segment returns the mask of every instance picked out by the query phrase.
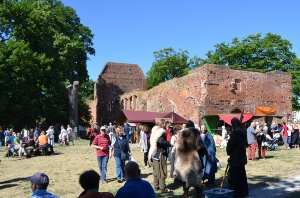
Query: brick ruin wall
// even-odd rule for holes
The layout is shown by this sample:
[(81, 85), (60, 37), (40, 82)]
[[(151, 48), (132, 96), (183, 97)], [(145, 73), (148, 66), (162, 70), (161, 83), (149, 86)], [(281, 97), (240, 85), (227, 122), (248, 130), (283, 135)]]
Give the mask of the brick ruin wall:
[(192, 71), (188, 75), (165, 82), (147, 91), (142, 92), (138, 91), (127, 92), (121, 96), (121, 103), (124, 109), (143, 110), (157, 112), (169, 112), (173, 110), (184, 118), (192, 120), (196, 123), (202, 123), (202, 115), (214, 115), (222, 113), (230, 113), (239, 110), (243, 110), (247, 113), (255, 113), (256, 106), (272, 107), (276, 107), (276, 115), (282, 115), (284, 120), (291, 120), (292, 106), (291, 102), (292, 96), (291, 74), (284, 72), (260, 72), (230, 69), (228, 66), (210, 65), (205, 65)]
[(145, 76), (143, 72), (139, 66), (135, 64), (117, 63), (108, 62), (104, 67), (97, 80), (95, 84), (94, 91), (94, 108), (96, 108), (96, 116), (94, 119), (96, 123), (101, 124), (107, 124), (114, 121), (116, 117), (122, 108), (122, 104), (120, 104), (120, 95), (135, 90), (146, 91), (146, 80)]

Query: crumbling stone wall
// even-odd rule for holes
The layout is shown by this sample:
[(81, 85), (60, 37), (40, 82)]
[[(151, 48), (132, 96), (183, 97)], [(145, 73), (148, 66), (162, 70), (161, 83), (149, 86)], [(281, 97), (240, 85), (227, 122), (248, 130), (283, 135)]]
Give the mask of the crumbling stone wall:
[(138, 65), (134, 64), (118, 63), (109, 62), (106, 63), (97, 80), (95, 84), (94, 95), (95, 104), (96, 112), (96, 119), (95, 119), (98, 124), (108, 124), (109, 122), (113, 122), (120, 111), (123, 107), (120, 103), (120, 95), (135, 90), (146, 91), (146, 79), (144, 73)]
[[(291, 102), (292, 96), (291, 81), (291, 77), (290, 73), (282, 72), (261, 72), (231, 69), (227, 66), (213, 65), (206, 65), (191, 71), (188, 75), (165, 82), (147, 91), (141, 92), (132, 92), (126, 93), (121, 96), (121, 102), (123, 105), (124, 109), (144, 110), (158, 112), (169, 112), (173, 110), (180, 115), (197, 123), (201, 123), (203, 115), (215, 115), (221, 113), (227, 113), (236, 112), (244, 110), (247, 113), (255, 113), (256, 106), (260, 106), (275, 107), (277, 110), (276, 114), (284, 116), (283, 119), (287, 120), (291, 119), (292, 107)], [(130, 98), (135, 97), (135, 102)]]

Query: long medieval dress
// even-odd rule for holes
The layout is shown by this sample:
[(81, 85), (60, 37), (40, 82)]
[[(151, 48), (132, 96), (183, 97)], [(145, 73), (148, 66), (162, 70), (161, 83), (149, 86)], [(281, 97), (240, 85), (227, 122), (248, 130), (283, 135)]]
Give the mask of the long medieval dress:
[(249, 192), (246, 173), (245, 166), (247, 163), (246, 149), (247, 145), (247, 132), (242, 126), (241, 122), (236, 118), (231, 119), (231, 123), (233, 127), (233, 131), (230, 136), (230, 138), (228, 142), (226, 150), (228, 155), (230, 156), (229, 160), (228, 183), (228, 188), (234, 190), (234, 196), (235, 198), (240, 197), (247, 197)]
[(201, 137), (204, 144), (208, 152), (209, 157), (208, 159), (205, 155), (202, 157), (202, 161), (204, 166), (202, 172), (202, 180), (208, 179), (208, 184), (214, 184), (215, 180), (215, 175), (217, 168), (216, 163), (216, 159), (215, 157), (216, 153), (216, 149), (214, 140), (212, 136), (209, 132), (207, 132), (203, 135), (202, 133)]
[(295, 128), (293, 133), (292, 134), (292, 143), (290, 144), (295, 145), (299, 145), (299, 129), (297, 129)]

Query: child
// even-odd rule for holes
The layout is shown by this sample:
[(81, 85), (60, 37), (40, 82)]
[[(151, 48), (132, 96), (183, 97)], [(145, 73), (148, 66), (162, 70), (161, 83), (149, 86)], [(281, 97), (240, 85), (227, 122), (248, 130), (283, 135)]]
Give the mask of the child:
[(220, 147), (221, 148), (226, 148), (227, 146), (227, 131), (225, 127), (226, 126), (222, 126), (222, 141)]

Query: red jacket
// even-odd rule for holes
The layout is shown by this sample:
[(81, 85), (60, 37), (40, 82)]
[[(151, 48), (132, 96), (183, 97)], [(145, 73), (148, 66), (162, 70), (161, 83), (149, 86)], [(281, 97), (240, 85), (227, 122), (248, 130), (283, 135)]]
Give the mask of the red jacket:
[(97, 156), (108, 156), (109, 154), (109, 147), (111, 144), (111, 142), (109, 136), (106, 134), (105, 133), (103, 137), (101, 134), (98, 134), (95, 138), (92, 144), (94, 145), (103, 147), (103, 150), (98, 149), (96, 150), (97, 154)]

